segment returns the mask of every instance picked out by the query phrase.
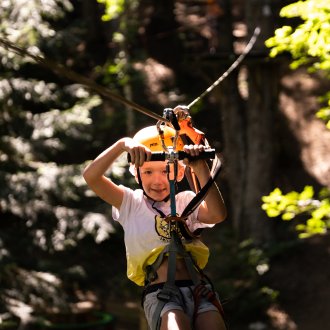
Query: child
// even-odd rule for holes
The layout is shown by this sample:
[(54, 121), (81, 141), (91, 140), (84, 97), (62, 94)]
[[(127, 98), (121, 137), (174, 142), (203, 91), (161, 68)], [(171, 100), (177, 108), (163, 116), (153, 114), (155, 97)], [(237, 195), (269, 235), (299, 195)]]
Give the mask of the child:
[[(167, 301), (161, 309), (158, 323), (155, 327), (155, 315), (159, 299), (159, 293), (167, 279), (169, 258), (165, 256), (155, 270), (155, 276), (148, 277), (148, 267), (154, 264), (164, 248), (169, 244), (170, 238), (168, 222), (163, 219), (171, 213), (169, 197), (170, 193), (170, 187), (165, 161), (150, 161), (152, 151), (164, 151), (156, 126), (151, 126), (141, 130), (132, 138), (125, 137), (119, 140), (103, 152), (85, 168), (83, 175), (90, 188), (102, 199), (113, 206), (113, 218), (121, 224), (124, 230), (127, 261), (127, 277), (139, 285), (145, 285), (143, 306), (149, 326), (154, 330), (160, 326), (160, 330), (167, 329), (193, 329), (224, 330), (225, 326), (221, 315), (215, 305), (204, 297), (199, 302), (194, 301), (193, 293), (194, 287), (186, 265), (184, 259), (177, 258), (175, 269), (175, 285), (179, 287), (180, 297), (174, 297)], [(203, 201), (186, 220), (186, 224), (191, 232), (199, 228), (212, 227), (226, 218), (226, 209), (220, 192), (214, 182)], [(113, 163), (124, 151), (130, 155), (131, 163), (130, 169), (142, 189), (135, 190), (117, 184), (103, 175)], [(189, 166), (196, 175), (202, 188), (210, 177), (210, 170), (205, 160), (195, 160), (189, 163), (186, 158), (183, 163), (178, 162), (177, 181), (183, 180), (185, 170), (185, 166)], [(186, 240), (182, 237), (185, 248), (193, 257), (195, 264), (201, 269), (205, 267), (209, 253), (208, 248), (198, 239)], [(184, 191), (176, 195), (176, 211), (180, 215), (195, 194), (191, 191)], [(184, 145), (178, 142), (179, 148), (192, 156), (197, 156), (206, 148), (201, 145)], [(176, 131), (165, 125), (164, 130), (164, 141), (167, 146), (171, 146)]]

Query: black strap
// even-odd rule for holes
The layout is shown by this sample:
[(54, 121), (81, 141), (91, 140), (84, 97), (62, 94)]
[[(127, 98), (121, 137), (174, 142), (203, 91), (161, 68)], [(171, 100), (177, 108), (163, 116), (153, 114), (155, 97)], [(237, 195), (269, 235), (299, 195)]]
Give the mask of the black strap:
[(166, 216), (162, 210), (161, 210), (156, 207), (155, 208), (155, 203), (158, 201), (152, 200), (153, 202), (151, 206), (154, 210), (158, 212), (160, 216), (164, 219), (166, 218)]
[(211, 171), (211, 175), (208, 181), (196, 195), (185, 208), (181, 215), (181, 217), (188, 217), (199, 205), (203, 200), (212, 184), (214, 183), (221, 170), (221, 162), (219, 157), (216, 153), (215, 160), (214, 158)]
[(176, 296), (181, 300), (182, 296), (180, 290), (175, 283), (176, 267), (176, 263), (177, 255), (181, 253), (182, 243), (177, 233), (174, 230), (171, 234), (171, 240), (168, 246), (168, 259), (167, 280), (164, 285), (161, 291), (157, 295), (158, 301), (151, 322), (151, 330), (160, 330), (161, 320), (160, 315), (162, 310), (164, 306)]

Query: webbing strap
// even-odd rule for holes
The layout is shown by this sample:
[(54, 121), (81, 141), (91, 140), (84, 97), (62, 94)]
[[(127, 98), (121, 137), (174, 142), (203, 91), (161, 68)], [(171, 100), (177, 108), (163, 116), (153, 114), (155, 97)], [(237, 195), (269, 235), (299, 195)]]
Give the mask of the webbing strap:
[(167, 281), (164, 285), (163, 289), (159, 292), (157, 296), (158, 300), (156, 308), (151, 321), (151, 330), (159, 330), (161, 325), (161, 312), (165, 305), (176, 295), (178, 299), (182, 299), (180, 288), (175, 285), (170, 285)]
[[(161, 254), (157, 258), (155, 263), (151, 266), (153, 271), (156, 272), (163, 260), (166, 253), (168, 253), (168, 265), (167, 280), (162, 289), (157, 295), (158, 301), (151, 322), (151, 330), (160, 330), (161, 320), (160, 314), (165, 305), (175, 297), (176, 297), (181, 301), (182, 297), (179, 287), (175, 286), (176, 260), (178, 254), (184, 258), (187, 269), (191, 279), (195, 287), (198, 291), (194, 294), (196, 306), (197, 304), (198, 306), (201, 293), (207, 297), (219, 310), (219, 311), (223, 316), (223, 311), (220, 304), (216, 301), (213, 290), (208, 289), (203, 285), (205, 284), (198, 275), (199, 272), (204, 279), (208, 279), (198, 267), (195, 263), (189, 252), (187, 252), (177, 232), (173, 231), (171, 234), (171, 239), (170, 244), (165, 247)], [(207, 290), (206, 295), (203, 291)], [(197, 313), (197, 311), (193, 314)]]
[[(194, 265), (194, 262), (191, 255), (187, 252), (182, 243), (182, 242), (177, 233), (172, 233), (174, 234), (172, 238), (173, 244), (175, 244), (178, 252), (184, 259), (187, 269), (191, 279), (195, 285), (201, 282), (197, 274), (197, 270)], [(170, 268), (170, 263), (169, 266)]]
[[(182, 243), (176, 231), (171, 231), (171, 238), (170, 242), (168, 246), (168, 259), (167, 280), (162, 289), (157, 295), (158, 301), (154, 314), (152, 319), (151, 330), (156, 330), (160, 329), (161, 320), (160, 315), (163, 308), (175, 295), (180, 299), (182, 299), (180, 290), (175, 284), (176, 267), (176, 263), (177, 255), (182, 253), (182, 249), (184, 250)], [(160, 265), (165, 253), (160, 254), (163, 256), (155, 261)], [(152, 269), (156, 270), (155, 268)]]
[(208, 181), (196, 195), (185, 208), (181, 215), (181, 217), (188, 217), (198, 206), (202, 201), (206, 195), (208, 191), (211, 186), (215, 181), (220, 172), (221, 168), (221, 161), (218, 155), (216, 154), (212, 164), (211, 175)]
[[(171, 244), (172, 242), (172, 256), (175, 250), (175, 257), (179, 253), (183, 258), (185, 262), (188, 272), (194, 284), (199, 283), (199, 279), (197, 275), (199, 273), (201, 273), (201, 271), (195, 263), (190, 253), (186, 251), (185, 247), (183, 246), (182, 242), (177, 233), (175, 233), (171, 239), (171, 243), (166, 246), (159, 255), (156, 260), (152, 265), (148, 265), (146, 269), (146, 285), (147, 285), (154, 281), (157, 277), (157, 271), (163, 261), (166, 254), (169, 254)], [(172, 259), (168, 258), (168, 273), (170, 268), (175, 270), (176, 263), (174, 263), (174, 258)], [(172, 272), (170, 275), (172, 279), (173, 277)]]
[(167, 245), (158, 256), (156, 260), (152, 265), (148, 265), (146, 268), (146, 281), (145, 285), (147, 285), (157, 279), (157, 271), (161, 264), (162, 264), (165, 254), (167, 254), (169, 249), (169, 245)]
[(176, 264), (176, 261), (177, 255), (180, 251), (180, 247), (178, 243), (177, 237), (177, 233), (174, 231), (172, 232), (171, 233), (171, 240), (169, 245), (168, 256), (167, 278), (167, 282), (165, 283), (169, 283), (171, 285), (175, 285)]

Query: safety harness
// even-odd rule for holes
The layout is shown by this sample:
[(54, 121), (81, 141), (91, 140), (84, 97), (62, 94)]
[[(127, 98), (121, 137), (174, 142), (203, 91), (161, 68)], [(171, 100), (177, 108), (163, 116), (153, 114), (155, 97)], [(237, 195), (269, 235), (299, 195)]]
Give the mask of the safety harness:
[[(224, 312), (222, 306), (217, 298), (211, 282), (209, 279), (198, 266), (189, 252), (187, 252), (179, 235), (179, 232), (188, 242), (199, 237), (200, 232), (191, 232), (186, 224), (186, 220), (191, 213), (195, 210), (205, 197), (209, 189), (216, 179), (221, 169), (221, 163), (219, 157), (216, 155), (212, 166), (210, 178), (204, 187), (200, 190), (186, 207), (180, 216), (176, 215), (175, 202), (175, 178), (170, 178), (168, 173), (170, 185), (171, 213), (168, 217), (157, 209), (160, 214), (169, 224), (170, 238), (170, 242), (163, 250), (154, 263), (146, 268), (146, 284), (144, 292), (147, 295), (149, 286), (157, 277), (157, 271), (166, 256), (168, 257), (167, 281), (163, 285), (157, 296), (158, 300), (157, 305), (151, 323), (151, 330), (156, 330), (160, 329), (161, 319), (160, 315), (163, 308), (166, 304), (174, 299), (178, 299), (183, 307), (184, 304), (181, 292), (175, 280), (176, 270), (176, 260), (180, 256), (184, 261), (190, 277), (191, 283), (194, 287), (193, 293), (195, 306), (193, 321), (195, 321), (199, 305), (202, 297), (207, 298), (219, 311), (224, 318)], [(210, 289), (204, 284), (210, 284), (212, 289)]]

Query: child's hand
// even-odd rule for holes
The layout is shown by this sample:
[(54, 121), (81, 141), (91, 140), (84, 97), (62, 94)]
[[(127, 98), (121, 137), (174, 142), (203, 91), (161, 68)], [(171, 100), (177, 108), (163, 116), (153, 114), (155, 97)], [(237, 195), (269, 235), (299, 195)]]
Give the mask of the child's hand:
[(151, 157), (151, 151), (145, 146), (137, 142), (130, 138), (126, 138), (124, 143), (123, 150), (129, 153), (131, 158), (131, 164), (136, 166), (137, 167), (142, 166), (144, 162), (149, 161)]
[[(183, 149), (185, 152), (192, 156), (198, 156), (200, 153), (209, 149), (210, 148), (203, 145), (185, 145)], [(205, 160), (199, 159), (194, 161), (190, 161), (186, 158), (183, 162), (194, 170), (201, 166), (203, 166), (204, 167), (206, 163)]]

